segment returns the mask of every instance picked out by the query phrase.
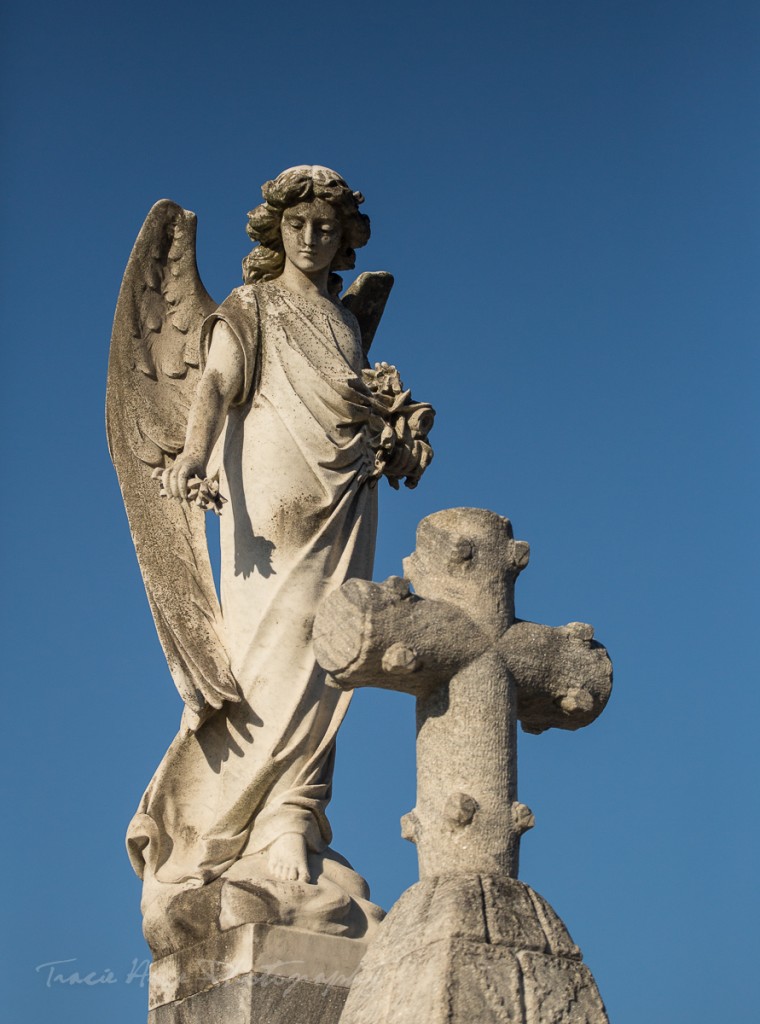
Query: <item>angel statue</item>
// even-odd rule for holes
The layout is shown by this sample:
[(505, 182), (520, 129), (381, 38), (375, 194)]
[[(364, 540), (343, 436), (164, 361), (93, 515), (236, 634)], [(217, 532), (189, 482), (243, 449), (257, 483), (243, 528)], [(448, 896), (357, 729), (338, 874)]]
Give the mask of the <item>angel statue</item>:
[[(201, 284), (195, 257), (196, 216), (165, 199), (150, 209), (125, 271), (113, 327), (107, 390), (107, 433), (152, 613), (173, 679), (185, 704), (181, 727), (145, 793), (126, 837), (132, 865), (143, 880), (144, 933), (156, 957), (238, 924), (261, 920), (347, 936), (366, 936), (382, 916), (362, 878), (329, 845), (332, 833), (325, 811), (330, 800), (336, 735), (351, 696), (331, 685), (314, 658), (311, 634), (314, 614), (322, 598), (350, 577), (372, 578), (379, 476), (414, 487), (433, 456), (426, 439), (435, 415), (429, 404), (413, 402), (393, 366), (367, 363), (367, 354), (393, 282), (389, 273), (362, 274), (340, 299), (342, 281), (335, 271), (355, 267), (355, 251), (370, 239), (369, 218), (359, 211), (364, 199), (335, 172), (322, 166), (297, 166), (262, 185), (263, 203), (248, 214), (248, 234), (257, 244), (243, 263), (244, 282), (218, 307)], [(221, 604), (217, 597), (206, 540), (204, 509), (221, 511)]]

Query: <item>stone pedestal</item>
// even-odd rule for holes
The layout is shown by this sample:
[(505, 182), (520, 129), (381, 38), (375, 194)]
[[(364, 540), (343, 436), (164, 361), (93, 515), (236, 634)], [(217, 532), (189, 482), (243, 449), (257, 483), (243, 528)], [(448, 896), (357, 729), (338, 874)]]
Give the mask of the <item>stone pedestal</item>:
[(593, 978), (561, 920), (546, 901), (525, 884), (506, 876), (452, 874), (424, 879), (405, 892), (387, 916), (362, 963), (341, 1018), (341, 1024), (610, 1024)]
[(350, 986), (367, 947), (359, 940), (324, 935), (289, 927), (261, 924), (245, 924), (158, 960), (151, 966), (148, 1024), (337, 1024)]

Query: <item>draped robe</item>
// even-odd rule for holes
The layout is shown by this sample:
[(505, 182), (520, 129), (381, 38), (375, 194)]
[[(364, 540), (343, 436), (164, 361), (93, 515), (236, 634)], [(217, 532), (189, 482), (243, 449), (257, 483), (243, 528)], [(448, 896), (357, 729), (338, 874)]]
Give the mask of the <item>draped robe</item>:
[(363, 358), (358, 324), (350, 312), (332, 300), (299, 296), (271, 282), (240, 287), (203, 323), (201, 351), (207, 353), (215, 322), (224, 321), (240, 345), (245, 361), (245, 382), (229, 413), (224, 436), (220, 491), (229, 498), (221, 519), (221, 599), (232, 669), (242, 696), (240, 704), (226, 704), (194, 733), (181, 732), (171, 745), (148, 788), (128, 831), (128, 847), (135, 870), (148, 882), (195, 888), (218, 877), (243, 856), (260, 853), (283, 833), (301, 833), (310, 852), (321, 853), (332, 838), (325, 810), (330, 798), (336, 733), (351, 696), (327, 685), (312, 651), (311, 632), (314, 613), (322, 597), (350, 577), (371, 578), (377, 517), (376, 490), (368, 484), (374, 458), (368, 442), (369, 397), (360, 377)]

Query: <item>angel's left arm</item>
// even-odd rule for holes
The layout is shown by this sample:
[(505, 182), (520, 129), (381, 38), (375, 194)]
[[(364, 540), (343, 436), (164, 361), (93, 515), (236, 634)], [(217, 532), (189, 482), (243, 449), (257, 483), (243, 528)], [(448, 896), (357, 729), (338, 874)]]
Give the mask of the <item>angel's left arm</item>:
[(184, 449), (172, 465), (162, 475), (163, 488), (170, 497), (187, 498), (187, 482), (193, 477), (204, 478), (210, 453), (223, 428), (230, 405), (238, 399), (244, 386), (245, 365), (243, 352), (239, 342), (225, 321), (218, 319), (213, 328), (207, 362), (191, 406)]

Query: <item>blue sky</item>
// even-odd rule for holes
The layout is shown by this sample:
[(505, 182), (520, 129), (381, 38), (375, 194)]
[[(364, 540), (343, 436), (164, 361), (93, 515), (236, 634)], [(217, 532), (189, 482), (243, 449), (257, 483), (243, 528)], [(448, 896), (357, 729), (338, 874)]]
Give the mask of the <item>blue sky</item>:
[[(470, 504), (508, 515), (533, 556), (517, 587), (517, 615), (548, 623), (590, 621), (614, 658), (616, 690), (602, 718), (582, 732), (520, 736), (520, 797), (536, 812), (537, 826), (523, 841), (521, 876), (553, 903), (586, 955), (615, 1024), (702, 1024), (745, 1019), (755, 1001), (757, 818), (757, 546), (758, 128), (760, 12), (756, 4), (667, 0), (441, 4), (246, 4), (41, 3), (5, 12), (1, 67), (5, 150), (0, 287), (4, 304), (5, 568), (5, 950), (9, 1020), (126, 1024), (146, 1013), (138, 891), (122, 842), (127, 822), (177, 726), (181, 709), (155, 635), (104, 440), (103, 402), (110, 327), (123, 268), (144, 215), (164, 195), (199, 214), (198, 260), (206, 287), (220, 300), (239, 283), (239, 263), (250, 247), (243, 227), (263, 181), (296, 162), (325, 162), (365, 194), (374, 234), (356, 269), (388, 269), (397, 282), (372, 354), (398, 364), (415, 395), (436, 405), (435, 462), (417, 492), (383, 490), (376, 579), (399, 571), (421, 517), (440, 508)], [(398, 820), (414, 803), (414, 708), (410, 698), (365, 690), (356, 696), (339, 744), (332, 817), (337, 846), (369, 880), (377, 901), (387, 907), (417, 878), (414, 849), (399, 838)], [(61, 971), (112, 975), (113, 984), (48, 984), (50, 961), (65, 961)]]

